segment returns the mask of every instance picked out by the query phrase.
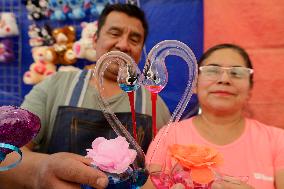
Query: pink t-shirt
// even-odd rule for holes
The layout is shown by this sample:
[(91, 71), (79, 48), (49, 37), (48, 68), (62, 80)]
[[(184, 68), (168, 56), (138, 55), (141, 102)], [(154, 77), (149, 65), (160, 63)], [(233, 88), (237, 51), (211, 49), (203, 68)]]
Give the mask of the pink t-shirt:
[[(224, 162), (220, 168), (219, 166), (221, 172), (232, 176), (248, 176), (249, 178), (248, 183), (258, 189), (274, 189), (274, 174), (276, 170), (284, 169), (284, 130), (274, 127), (265, 125), (253, 119), (246, 119), (245, 124), (245, 131), (239, 138), (230, 144), (221, 146), (213, 144), (202, 138), (195, 128), (192, 122), (192, 118), (180, 122), (171, 126), (168, 131), (166, 136), (164, 131), (168, 127), (164, 127), (159, 132), (157, 136), (150, 146), (147, 153), (146, 160), (146, 164), (158, 164), (162, 165), (165, 161), (166, 157), (167, 146), (174, 144), (194, 144), (210, 146), (221, 152), (224, 158)], [(157, 148), (156, 148), (158, 140), (160, 141)]]

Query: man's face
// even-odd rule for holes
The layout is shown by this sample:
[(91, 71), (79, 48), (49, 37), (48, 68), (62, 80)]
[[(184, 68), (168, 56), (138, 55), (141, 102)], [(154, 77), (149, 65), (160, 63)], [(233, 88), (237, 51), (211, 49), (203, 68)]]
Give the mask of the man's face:
[(136, 18), (128, 16), (127, 14), (121, 12), (113, 11), (107, 17), (105, 23), (102, 27), (98, 36), (95, 36), (95, 42), (94, 46), (96, 47), (96, 53), (97, 59), (107, 52), (112, 51), (121, 51), (131, 56), (137, 64), (139, 61), (141, 56), (144, 40), (144, 29), (140, 20)]

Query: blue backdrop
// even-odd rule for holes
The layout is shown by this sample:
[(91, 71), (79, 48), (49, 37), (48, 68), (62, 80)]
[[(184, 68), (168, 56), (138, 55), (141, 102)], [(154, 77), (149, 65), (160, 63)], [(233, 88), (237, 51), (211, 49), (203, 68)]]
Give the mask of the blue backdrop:
[[(139, 65), (140, 69), (144, 67), (145, 58), (145, 54), (149, 53), (149, 52), (154, 45), (163, 40), (169, 40), (173, 39), (178, 40), (188, 45), (193, 51), (197, 58), (201, 56), (203, 49), (203, 0), (142, 0), (138, 1), (139, 5), (146, 13), (150, 26), (149, 35), (145, 45), (145, 51)], [(181, 97), (187, 81), (187, 64), (180, 58), (171, 56), (166, 59), (166, 64), (169, 75), (169, 81), (165, 89), (160, 94), (167, 104), (170, 110), (173, 111)], [(22, 76), (24, 72), (28, 70), (30, 65), (33, 61), (31, 54), (31, 49), (28, 43), (28, 27), (32, 22), (27, 19), (27, 13), (23, 4), (22, 6), (22, 13), (18, 18), (19, 24), (21, 24), (22, 53), (20, 70)], [(53, 22), (45, 20), (53, 26), (61, 26), (70, 24), (76, 27), (77, 34), (79, 38), (80, 32), (79, 21)], [(32, 86), (23, 84), (20, 77), (21, 96), (22, 98), (31, 90)], [(75, 65), (81, 68), (90, 62), (82, 60)], [(196, 97), (194, 96), (189, 104), (191, 109), (196, 103)], [(85, 21), (91, 21), (96, 19), (96, 17), (87, 17)], [(42, 20), (36, 24), (43, 24)]]
[[(145, 11), (149, 22), (150, 28), (149, 37), (146, 43), (147, 54), (154, 45), (163, 40), (178, 40), (188, 45), (192, 50), (196, 56), (197, 60), (202, 55), (203, 49), (203, 0), (143, 0), (140, 5)], [(182, 95), (186, 85), (188, 76), (187, 69), (187, 64), (180, 58), (173, 56), (171, 56), (166, 59), (166, 64), (169, 76), (169, 80), (167, 85), (163, 91), (160, 94), (167, 104), (171, 112), (173, 111)], [(194, 107), (197, 103), (196, 96), (193, 96), (189, 105), (188, 110)], [(144, 61), (139, 65), (144, 67)]]

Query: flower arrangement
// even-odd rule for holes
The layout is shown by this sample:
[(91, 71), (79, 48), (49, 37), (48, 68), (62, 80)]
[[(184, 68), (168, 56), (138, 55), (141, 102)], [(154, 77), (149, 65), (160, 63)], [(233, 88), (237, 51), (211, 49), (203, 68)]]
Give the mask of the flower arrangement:
[(129, 149), (129, 144), (124, 137), (118, 136), (117, 138), (108, 140), (102, 137), (96, 138), (92, 143), (92, 149), (87, 149), (87, 155), (86, 157), (90, 158), (93, 160), (92, 164), (97, 167), (103, 171), (110, 173), (113, 173), (120, 174), (126, 171), (133, 162), (135, 160), (137, 153), (135, 150)]
[[(99, 169), (107, 174), (109, 180), (109, 184), (107, 188), (108, 189), (128, 188), (131, 189), (133, 184), (134, 185), (136, 181), (135, 181), (134, 177), (137, 176), (135, 171), (130, 166), (134, 161), (136, 159), (137, 153), (134, 149), (129, 149), (129, 144), (124, 137), (119, 136), (116, 138), (108, 140), (102, 137), (96, 138), (92, 143), (92, 149), (87, 149), (87, 153), (86, 157), (92, 159), (92, 164), (94, 167)], [(93, 189), (89, 186), (85, 185), (81, 185), (81, 188), (86, 189)]]
[(169, 149), (172, 157), (183, 167), (189, 170), (190, 170), (191, 179), (196, 183), (205, 184), (212, 182), (214, 179), (214, 174), (212, 170), (212, 168), (217, 168), (223, 161), (221, 154), (217, 151), (215, 149), (203, 146), (191, 145), (186, 146), (182, 145), (175, 144), (169, 147)]
[(184, 185), (187, 189), (196, 188), (209, 188), (215, 179), (215, 174), (214, 169), (223, 163), (223, 158), (221, 154), (216, 150), (205, 146), (191, 145), (185, 145), (175, 144), (168, 147), (169, 156), (170, 161), (166, 163), (168, 167), (167, 168), (171, 172), (152, 173), (150, 177), (154, 185), (158, 188), (171, 188), (174, 184), (180, 183)]

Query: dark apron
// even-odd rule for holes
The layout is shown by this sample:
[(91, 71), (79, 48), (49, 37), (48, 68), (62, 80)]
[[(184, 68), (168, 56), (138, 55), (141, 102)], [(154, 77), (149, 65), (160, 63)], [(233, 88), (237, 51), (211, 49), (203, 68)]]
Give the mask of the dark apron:
[[(59, 107), (58, 110), (49, 144), (47, 148), (47, 153), (66, 152), (70, 152), (82, 155), (86, 155), (86, 149), (90, 149), (93, 140), (98, 137), (104, 137), (108, 139), (117, 137), (116, 134), (108, 123), (101, 111), (77, 107), (79, 101), (81, 101), (89, 81), (89, 78), (86, 79), (87, 71), (82, 71), (75, 85), (70, 98), (69, 105)], [(142, 90), (138, 89), (136, 92), (136, 99), (135, 103), (137, 127), (138, 145), (139, 143), (145, 154), (152, 139), (152, 121), (151, 117), (142, 113), (142, 105), (145, 101), (142, 94)], [(132, 125), (132, 120), (131, 111), (126, 113), (116, 113), (116, 116), (133, 136)]]

